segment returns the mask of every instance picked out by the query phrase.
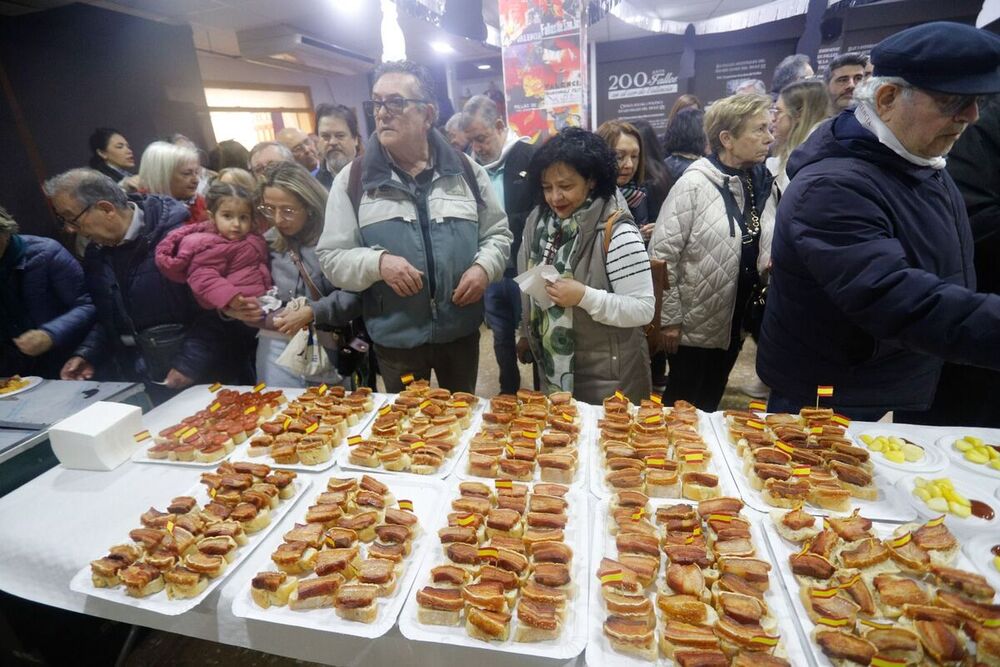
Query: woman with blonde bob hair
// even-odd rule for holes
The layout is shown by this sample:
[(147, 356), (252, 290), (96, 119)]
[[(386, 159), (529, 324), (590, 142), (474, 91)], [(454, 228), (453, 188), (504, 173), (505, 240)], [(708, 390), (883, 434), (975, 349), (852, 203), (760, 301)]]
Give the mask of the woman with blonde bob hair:
[(189, 222), (199, 222), (209, 219), (203, 196), (197, 194), (201, 170), (197, 152), (187, 147), (157, 140), (150, 144), (142, 154), (138, 176), (138, 188), (141, 192), (169, 196), (187, 205), (191, 216)]
[(334, 288), (325, 277), (316, 256), (316, 245), (322, 231), (328, 193), (317, 180), (299, 164), (282, 162), (271, 165), (263, 175), (256, 194), (256, 212), (272, 227), (264, 235), (270, 248), (271, 274), (277, 295), (284, 307), (266, 320), (257, 299), (246, 299), (243, 306), (225, 311), (229, 315), (259, 327), (264, 322), (259, 335), (256, 364), (258, 381), (274, 386), (303, 387), (309, 384), (349, 384), (351, 377), (343, 377), (336, 371), (337, 347), (326, 348), (334, 368), (322, 376), (298, 376), (276, 363), (291, 338), (300, 330), (314, 324), (320, 331), (346, 326), (362, 314), (359, 295)]
[(825, 85), (819, 81), (808, 80), (791, 83), (781, 90), (775, 108), (773, 129), (775, 148), (773, 156), (767, 160), (768, 167), (775, 177), (779, 188), (783, 191), (789, 182), (785, 169), (788, 159), (793, 150), (803, 143), (817, 125), (828, 117), (829, 99)]
[(668, 355), (670, 372), (664, 402), (686, 399), (707, 412), (716, 410), (742, 344), (744, 315), (769, 263), (777, 195), (774, 179), (763, 165), (773, 138), (770, 132), (770, 97), (753, 94), (738, 94), (715, 102), (706, 112), (704, 124), (712, 154), (691, 164), (672, 188), (656, 222), (650, 246), (650, 255), (665, 260), (670, 276), (662, 307), (661, 332)]

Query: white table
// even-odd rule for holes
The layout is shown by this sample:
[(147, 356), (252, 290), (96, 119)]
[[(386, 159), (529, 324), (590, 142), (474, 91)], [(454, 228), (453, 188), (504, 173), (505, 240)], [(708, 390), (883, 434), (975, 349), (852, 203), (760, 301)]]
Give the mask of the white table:
[[(357, 666), (472, 664), (551, 667), (558, 661), (406, 640), (396, 627), (380, 639), (370, 640), (250, 621), (231, 615), (232, 598), (241, 592), (269, 555), (256, 551), (200, 606), (180, 616), (169, 617), (108, 602), (69, 591), (69, 582), (80, 568), (103, 555), (110, 546), (127, 540), (127, 531), (139, 525), (139, 515), (152, 505), (162, 508), (168, 500), (197, 484), (201, 471), (213, 469), (129, 462), (108, 473), (54, 468), (0, 499), (0, 588), (12, 595), (67, 610), (313, 662)], [(301, 515), (304, 504), (292, 510), (275, 530), (285, 532)], [(300, 473), (304, 478), (323, 480), (337, 472), (333, 469), (316, 474)], [(583, 655), (564, 664), (583, 665)]]

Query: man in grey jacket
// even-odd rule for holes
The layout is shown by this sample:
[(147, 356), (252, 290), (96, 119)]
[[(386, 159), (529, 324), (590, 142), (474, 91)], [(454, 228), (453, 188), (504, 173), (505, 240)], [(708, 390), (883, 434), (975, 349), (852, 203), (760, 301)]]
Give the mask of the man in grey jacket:
[(483, 295), (488, 284), (502, 277), (512, 240), (505, 215), (485, 171), (451, 148), (446, 138), (433, 127), (437, 114), (432, 78), (425, 67), (406, 61), (384, 63), (375, 70), (372, 99), (364, 104), (376, 121), (376, 131), (366, 144), (364, 155), (343, 169), (335, 179), (327, 205), (325, 227), (316, 250), (325, 273), (335, 286), (361, 293), (364, 317), (388, 392), (399, 392), (410, 377), (428, 379), (434, 370), (440, 386), (456, 391), (474, 392), (478, 368), (479, 327), (483, 320)]

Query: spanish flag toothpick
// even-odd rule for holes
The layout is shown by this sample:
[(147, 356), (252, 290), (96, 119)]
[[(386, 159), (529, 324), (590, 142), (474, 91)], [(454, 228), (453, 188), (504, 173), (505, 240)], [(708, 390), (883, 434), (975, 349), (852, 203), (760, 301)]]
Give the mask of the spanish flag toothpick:
[(828, 398), (833, 397), (834, 393), (834, 387), (831, 385), (818, 385), (816, 391), (816, 408), (820, 407), (819, 406), (819, 402), (820, 398)]

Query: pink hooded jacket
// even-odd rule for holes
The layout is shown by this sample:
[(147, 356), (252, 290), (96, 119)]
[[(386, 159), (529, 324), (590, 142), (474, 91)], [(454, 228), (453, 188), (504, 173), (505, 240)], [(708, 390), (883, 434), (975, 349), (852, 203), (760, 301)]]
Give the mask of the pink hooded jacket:
[(260, 297), (273, 285), (268, 267), (269, 257), (268, 246), (261, 235), (253, 232), (240, 241), (230, 241), (218, 234), (211, 222), (179, 226), (157, 245), (155, 256), (156, 265), (164, 276), (173, 281), (188, 284), (199, 304), (206, 309), (224, 309), (235, 296)]

